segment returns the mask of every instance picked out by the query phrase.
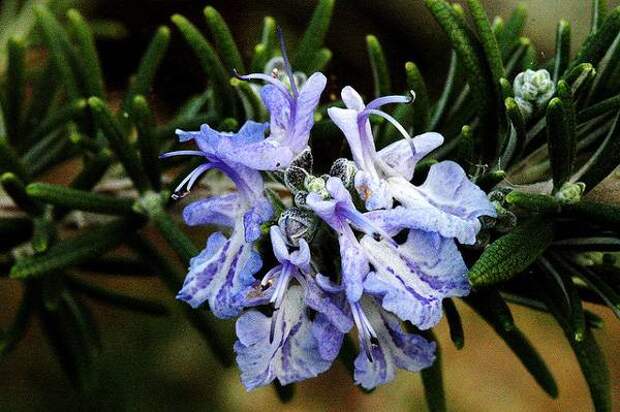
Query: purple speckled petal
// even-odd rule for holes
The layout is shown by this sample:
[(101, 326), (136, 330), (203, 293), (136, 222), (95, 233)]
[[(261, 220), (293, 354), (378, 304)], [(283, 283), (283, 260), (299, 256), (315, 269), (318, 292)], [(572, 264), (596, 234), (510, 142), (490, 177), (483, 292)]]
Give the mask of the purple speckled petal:
[(348, 235), (339, 236), (339, 241), (341, 258), (342, 274), (342, 280), (347, 298), (351, 302), (356, 302), (361, 299), (364, 287), (363, 283), (370, 269), (368, 260), (364, 252), (355, 238), (352, 233)]
[(259, 255), (253, 250), (252, 245), (245, 242), (243, 231), (238, 223), (229, 239), (218, 232), (211, 235), (204, 250), (190, 261), (190, 268), (182, 288), (176, 298), (184, 301), (196, 308), (208, 301), (210, 308), (215, 315), (221, 318), (230, 318), (238, 315), (241, 310), (241, 303), (238, 298), (244, 295), (246, 290), (250, 290), (254, 280), (253, 275), (262, 267), (262, 261)]
[(442, 317), (442, 300), (447, 297), (467, 295), (469, 288), (466, 275), (467, 269), (462, 258), (452, 239), (443, 238), (435, 233), (428, 233), (421, 231), (411, 231), (406, 243), (395, 248), (383, 242), (379, 242), (367, 236), (360, 242), (375, 270), (368, 275), (363, 285), (367, 292), (376, 296), (381, 300), (383, 308), (397, 315), (400, 319), (409, 321), (421, 329), (427, 329), (436, 325)]
[[(236, 323), (236, 330), (238, 339), (234, 346), (243, 384), (249, 390), (268, 384), (277, 378), (282, 385), (314, 377), (328, 369), (332, 362), (323, 358), (319, 349), (318, 343), (312, 333), (312, 324), (306, 313), (303, 300), (303, 292), (299, 286), (291, 286), (287, 292), (281, 307), (269, 317), (255, 310), (251, 310), (241, 315)], [(273, 339), (270, 343), (270, 332), (273, 323), (275, 321)]]
[(389, 145), (378, 152), (378, 156), (389, 166), (396, 171), (407, 180), (411, 180), (417, 163), (433, 150), (443, 144), (444, 139), (442, 135), (434, 132), (429, 132), (417, 136), (413, 138), (413, 143), (415, 150), (415, 155), (412, 151), (411, 146), (407, 140), (399, 140)]
[(191, 226), (213, 224), (228, 227), (234, 227), (236, 216), (240, 213), (241, 207), (240, 208), (241, 201), (239, 193), (231, 193), (224, 195), (216, 195), (190, 203), (183, 211), (183, 216), (185, 223)]
[(333, 324), (323, 313), (318, 313), (312, 323), (312, 333), (317, 342), (319, 342), (319, 351), (321, 356), (324, 360), (331, 361), (335, 360), (339, 353), (343, 342), (344, 334), (336, 327)]
[(377, 334), (379, 344), (372, 347), (372, 363), (365, 352), (360, 352), (354, 363), (355, 369), (354, 375), (356, 383), (367, 389), (371, 389), (379, 385), (387, 383), (394, 379), (397, 367), (410, 371), (415, 372), (430, 366), (434, 362), (436, 346), (434, 342), (430, 342), (418, 335), (404, 331), (398, 319), (392, 315), (380, 310), (375, 303), (368, 299), (363, 302), (363, 307), (367, 317)]
[(261, 234), (261, 225), (271, 218), (273, 211), (271, 204), (267, 199), (261, 196), (255, 200), (254, 205), (250, 210), (246, 211), (243, 217), (244, 229), (245, 238), (246, 242), (252, 242), (258, 239)]
[(270, 137), (258, 143), (246, 146), (235, 147), (231, 149), (229, 154), (230, 158), (234, 159), (238, 162), (252, 169), (259, 170), (279, 170), (287, 167), (298, 153), (294, 152), (284, 141), (279, 141), (274, 138)]
[(290, 120), (292, 97), (291, 95), (285, 95), (282, 90), (272, 85), (267, 84), (261, 88), (261, 97), (266, 107), (270, 114), (270, 134), (274, 139), (282, 140), (286, 138), (286, 132), (290, 124)]

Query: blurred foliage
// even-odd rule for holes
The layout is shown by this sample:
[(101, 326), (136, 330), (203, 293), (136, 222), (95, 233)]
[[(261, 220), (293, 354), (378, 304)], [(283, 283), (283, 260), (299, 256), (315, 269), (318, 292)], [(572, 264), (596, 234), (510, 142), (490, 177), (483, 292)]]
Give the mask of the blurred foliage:
[[(207, 86), (188, 101), (166, 122), (152, 106), (151, 88), (172, 36), (169, 26), (157, 29), (122, 97), (111, 92), (106, 83), (95, 41), (96, 34), (123, 36), (123, 27), (107, 22), (90, 23), (63, 2), (2, 2), (0, 33), (1, 113), (0, 130), (0, 181), (8, 199), (0, 204), (0, 276), (19, 280), (23, 295), (13, 321), (0, 332), (0, 358), (9, 354), (22, 339), (34, 315), (67, 376), (85, 400), (96, 395), (100, 376), (98, 324), (85, 301), (92, 300), (154, 316), (167, 316), (169, 304), (100, 287), (86, 275), (94, 271), (123, 276), (158, 276), (173, 295), (178, 291), (183, 273), (177, 268), (199, 252), (197, 247), (177, 223), (169, 193), (195, 164), (159, 163), (158, 154), (175, 146), (172, 135), (176, 128), (194, 129), (205, 123), (233, 131), (247, 119), (264, 120), (257, 95), (248, 85), (231, 76), (233, 69), (263, 71), (268, 60), (277, 55), (274, 18), (267, 17), (251, 58), (244, 58), (222, 16), (211, 6), (203, 11), (209, 35), (182, 15), (171, 16), (175, 36), (183, 37), (207, 77)], [(507, 301), (552, 315), (570, 343), (588, 385), (596, 411), (611, 411), (609, 372), (591, 330), (602, 326), (600, 318), (583, 307), (583, 302), (601, 303), (620, 316), (620, 268), (616, 262), (620, 247), (620, 206), (581, 199), (601, 183), (620, 165), (620, 8), (608, 10), (604, 0), (593, 0), (592, 31), (576, 53), (571, 54), (571, 25), (563, 20), (558, 24), (556, 53), (551, 59), (541, 62), (532, 42), (522, 35), (528, 11), (519, 5), (508, 19), (489, 19), (479, 0), (467, 0), (468, 14), (461, 6), (440, 0), (426, 0), (426, 6), (448, 37), (453, 48), (450, 70), (437, 100), (428, 94), (424, 75), (414, 62), (406, 62), (403, 69), (408, 88), (417, 92), (417, 103), (396, 108), (391, 115), (417, 134), (433, 129), (444, 134), (447, 143), (417, 168), (416, 179), (424, 176), (431, 162), (450, 158), (460, 163), (479, 186), (486, 190), (500, 212), (497, 221), (486, 223), (477, 246), (463, 250), (468, 259), (474, 292), (463, 301), (493, 328), (547, 394), (557, 396), (558, 386), (542, 358), (515, 323)], [(321, 0), (293, 56), (296, 69), (308, 72), (326, 68), (332, 54), (323, 44), (335, 1)], [(520, 72), (545, 68), (553, 75), (554, 95), (528, 115), (520, 104), (511, 83)], [(211, 315), (176, 302), (176, 308), (201, 335), (224, 367), (232, 363), (231, 351), (214, 331)], [(325, 117), (326, 104), (321, 106), (311, 141), (315, 153), (324, 153), (319, 170), (344, 153), (339, 132)], [(366, 40), (376, 96), (397, 92), (381, 41), (371, 34)], [(422, 375), (430, 410), (446, 410), (440, 362)], [(458, 309), (450, 300), (445, 303), (452, 341), (459, 350), (466, 344)], [(71, 161), (83, 166), (67, 185), (49, 183), (46, 178), (51, 169)], [(397, 135), (380, 120), (373, 120), (378, 146), (390, 144)], [(167, 242), (165, 250), (150, 240), (151, 229)], [(290, 392), (277, 388), (285, 401)], [(165, 251), (175, 251), (178, 262)]]

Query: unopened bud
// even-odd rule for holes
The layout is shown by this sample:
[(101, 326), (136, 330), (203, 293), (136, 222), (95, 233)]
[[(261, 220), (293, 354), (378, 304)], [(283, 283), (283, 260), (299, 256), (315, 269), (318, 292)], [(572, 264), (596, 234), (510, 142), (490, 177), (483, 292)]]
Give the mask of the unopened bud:
[(353, 187), (355, 174), (356, 174), (357, 170), (355, 163), (345, 158), (338, 158), (333, 164), (330, 170), (330, 175), (339, 178), (343, 183), (346, 188), (349, 189)]
[(315, 234), (318, 226), (318, 221), (315, 215), (311, 211), (293, 207), (283, 212), (278, 221), (278, 226), (289, 244), (296, 247), (299, 246), (299, 240), (303, 238), (310, 243)]
[(585, 190), (585, 184), (581, 182), (575, 183), (567, 183), (563, 184), (559, 191), (555, 195), (556, 199), (562, 204), (566, 205), (569, 204), (573, 204), (579, 202)]

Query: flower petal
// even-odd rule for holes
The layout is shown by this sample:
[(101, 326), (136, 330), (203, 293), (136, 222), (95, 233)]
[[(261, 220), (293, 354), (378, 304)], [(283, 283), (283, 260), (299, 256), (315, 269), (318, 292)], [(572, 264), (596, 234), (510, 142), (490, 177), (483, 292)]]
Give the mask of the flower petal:
[(289, 140), (287, 143), (294, 153), (299, 153), (307, 147), (311, 128), (314, 123), (314, 112), (318, 104), (321, 95), (326, 85), (327, 79), (322, 73), (318, 72), (310, 76), (305, 83), (296, 100), (295, 117), (292, 130), (289, 130)]
[(397, 207), (389, 211), (371, 212), (368, 217), (384, 228), (389, 233), (402, 228), (410, 228), (438, 232), (445, 237), (455, 237), (463, 244), (473, 244), (481, 227), (478, 217), (483, 216), (495, 216), (495, 210), (483, 191), (469, 180), (460, 166), (452, 161), (445, 161), (431, 166), (428, 176), (424, 184), (418, 187), (414, 186), (401, 177), (393, 177), (388, 179), (394, 198), (401, 203), (403, 207)]
[[(323, 358), (319, 350), (319, 345), (312, 333), (312, 325), (306, 314), (303, 299), (303, 293), (299, 286), (291, 286), (287, 292), (280, 309), (273, 313), (273, 319), (253, 310), (247, 312), (240, 316), (236, 325), (238, 340), (234, 346), (243, 384), (249, 390), (268, 384), (277, 378), (282, 385), (314, 377), (328, 369), (332, 362)], [(276, 322), (273, 339), (270, 343), (271, 322)]]
[(240, 297), (245, 295), (255, 281), (253, 276), (262, 266), (260, 255), (253, 251), (252, 245), (245, 242), (243, 231), (238, 223), (229, 239), (219, 232), (212, 234), (209, 238), (206, 249), (191, 260), (189, 271), (182, 288), (176, 298), (185, 301), (195, 309), (207, 301), (212, 312), (220, 318), (228, 318), (236, 316), (241, 312), (241, 301)]
[(368, 275), (364, 283), (365, 290), (381, 299), (383, 308), (397, 315), (400, 319), (409, 321), (421, 329), (427, 329), (436, 325), (442, 317), (442, 301), (445, 297), (466, 295), (469, 290), (466, 277), (466, 267), (459, 252), (451, 239), (445, 239), (433, 234), (412, 231), (406, 244), (395, 248), (383, 242), (379, 242), (366, 235), (360, 242), (375, 270)]
[(417, 163), (432, 151), (443, 144), (444, 139), (441, 134), (433, 132), (432, 131), (413, 137), (413, 143), (415, 150), (415, 155), (412, 151), (411, 146), (407, 140), (399, 140), (389, 145), (378, 152), (378, 156), (389, 166), (396, 171), (407, 180), (411, 180)]
[(390, 191), (390, 188), (386, 180), (382, 179), (376, 178), (361, 170), (355, 174), (355, 187), (361, 198), (365, 201), (365, 205), (368, 210), (388, 209), (392, 208), (393, 202), (393, 198)]
[(394, 379), (397, 367), (416, 372), (431, 365), (435, 358), (435, 350), (436, 346), (434, 342), (429, 342), (421, 336), (404, 331), (398, 319), (392, 315), (381, 310), (371, 300), (365, 300), (363, 304), (364, 312), (377, 334), (379, 344), (372, 347), (372, 361), (368, 359), (368, 355), (364, 352), (360, 352), (354, 363), (355, 369), (354, 375), (356, 383), (367, 389), (371, 389), (381, 384), (387, 383)]
[(321, 356), (324, 360), (331, 361), (335, 360), (339, 353), (341, 348), (344, 336), (344, 333), (337, 328), (323, 313), (318, 313), (312, 324), (312, 334), (317, 342), (319, 342), (319, 351)]
[(343, 101), (348, 109), (352, 109), (356, 111), (362, 111), (366, 108), (362, 98), (358, 92), (354, 88), (350, 86), (345, 86), (341, 92), (341, 96)]
[(240, 203), (241, 201), (239, 193), (231, 193), (224, 195), (216, 195), (193, 202), (186, 206), (183, 211), (183, 216), (185, 223), (191, 226), (213, 224), (229, 227), (234, 227), (236, 217), (240, 212)]

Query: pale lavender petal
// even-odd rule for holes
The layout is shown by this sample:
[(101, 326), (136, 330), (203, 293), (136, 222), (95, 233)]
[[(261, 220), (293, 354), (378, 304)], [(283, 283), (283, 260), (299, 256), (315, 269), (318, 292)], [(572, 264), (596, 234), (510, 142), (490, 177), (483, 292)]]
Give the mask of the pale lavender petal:
[(224, 195), (216, 195), (200, 200), (191, 203), (183, 209), (183, 215), (184, 221), (191, 226), (212, 224), (230, 227), (234, 226), (236, 217), (240, 211), (240, 203), (241, 201), (239, 193), (232, 193)]
[(341, 92), (341, 97), (343, 101), (348, 109), (352, 109), (359, 112), (365, 110), (365, 105), (362, 98), (359, 94), (353, 87), (349, 86), (345, 86)]
[(246, 145), (257, 143), (265, 139), (265, 131), (268, 129), (269, 125), (267, 122), (261, 123), (248, 120), (244, 124), (235, 135), (233, 135), (230, 139), (233, 146)]
[[(272, 315), (273, 319), (253, 310), (246, 312), (238, 319), (236, 327), (238, 339), (234, 346), (243, 384), (249, 390), (268, 384), (276, 378), (283, 385), (314, 377), (328, 369), (332, 362), (323, 358), (319, 349), (319, 345), (312, 333), (312, 324), (307, 316), (303, 300), (303, 293), (299, 286), (292, 286), (288, 290), (279, 310), (275, 311)], [(271, 322), (275, 322), (275, 332), (270, 342)]]
[(415, 150), (415, 155), (412, 150), (411, 146), (407, 140), (399, 140), (389, 145), (378, 152), (378, 156), (389, 166), (396, 171), (407, 180), (411, 180), (417, 163), (432, 151), (441, 145), (444, 140), (443, 136), (432, 131), (413, 137), (413, 143)]
[(280, 263), (284, 263), (290, 259), (290, 254), (284, 238), (278, 226), (273, 224), (270, 229), (270, 237), (273, 251), (276, 258)]
[(272, 85), (266, 85), (261, 88), (261, 97), (265, 105), (271, 116), (270, 119), (270, 135), (279, 140), (286, 138), (286, 132), (289, 127), (290, 123), (292, 96), (284, 94), (283, 90)]
[(311, 128), (314, 123), (314, 112), (318, 104), (321, 95), (326, 85), (327, 78), (321, 73), (317, 72), (310, 76), (301, 90), (296, 100), (295, 117), (292, 130), (289, 130), (289, 139), (288, 144), (295, 153), (299, 153), (307, 147)]
[[(368, 149), (364, 147), (366, 141), (360, 134), (358, 119), (359, 113), (355, 110), (332, 107), (328, 109), (328, 115), (332, 120), (342, 131), (346, 139), (354, 161), (359, 169), (364, 170), (374, 170), (373, 162), (367, 152)], [(365, 129), (367, 136), (372, 136), (372, 132), (370, 127), (370, 123), (366, 120)], [(371, 149), (374, 151), (374, 145)]]
[(231, 159), (235, 159), (239, 163), (256, 170), (279, 170), (287, 167), (297, 154), (287, 145), (285, 141), (279, 141), (274, 138), (270, 137), (260, 142), (246, 146), (242, 146), (231, 148), (229, 155)]
[(388, 209), (392, 208), (393, 202), (393, 198), (391, 194), (390, 188), (386, 180), (374, 177), (360, 169), (355, 176), (355, 187), (363, 201), (365, 201), (365, 205), (368, 210)]
[(273, 212), (270, 202), (262, 196), (256, 200), (253, 207), (244, 214), (243, 218), (245, 238), (246, 242), (252, 242), (258, 239), (261, 234), (261, 225), (267, 221), (272, 216)]
[(290, 258), (290, 262), (294, 265), (298, 267), (305, 273), (309, 271), (310, 267), (310, 261), (311, 257), (310, 250), (309, 246), (305, 239), (299, 239), (299, 249), (291, 254)]
[(390, 184), (394, 198), (400, 202), (405, 210), (399, 210), (392, 216), (388, 214), (384, 216), (389, 225), (395, 225), (397, 221), (402, 220), (401, 227), (405, 227), (438, 232), (445, 237), (455, 237), (463, 244), (473, 244), (481, 227), (478, 217), (483, 216), (495, 216), (495, 210), (483, 191), (470, 181), (461, 167), (455, 163), (448, 160), (434, 165), (430, 169), (429, 174), (424, 184), (418, 187), (412, 185), (401, 177), (394, 177), (389, 179)]

